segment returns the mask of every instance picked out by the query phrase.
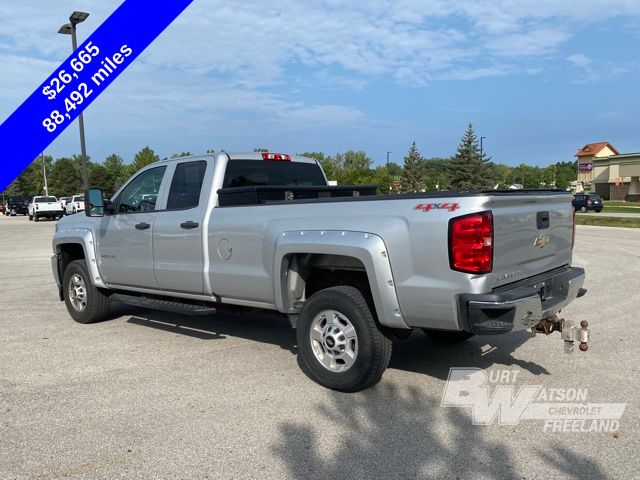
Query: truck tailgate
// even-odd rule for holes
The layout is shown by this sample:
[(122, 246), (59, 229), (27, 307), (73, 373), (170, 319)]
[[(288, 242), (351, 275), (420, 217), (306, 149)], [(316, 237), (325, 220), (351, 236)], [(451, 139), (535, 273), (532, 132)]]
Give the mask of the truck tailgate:
[(494, 226), (494, 261), (493, 270), (495, 287), (539, 274), (570, 263), (572, 251), (573, 233), (573, 208), (571, 204), (571, 194), (560, 193), (531, 194), (500, 196), (494, 196), (492, 207)]

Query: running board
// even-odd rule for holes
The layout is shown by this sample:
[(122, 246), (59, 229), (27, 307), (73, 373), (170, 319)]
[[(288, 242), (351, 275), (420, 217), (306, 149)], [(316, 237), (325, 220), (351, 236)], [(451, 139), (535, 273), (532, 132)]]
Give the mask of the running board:
[(110, 298), (129, 305), (134, 306), (183, 314), (195, 316), (216, 314), (216, 308), (203, 305), (199, 305), (179, 302), (161, 299), (151, 298), (140, 296), (129, 295), (118, 293), (113, 293)]

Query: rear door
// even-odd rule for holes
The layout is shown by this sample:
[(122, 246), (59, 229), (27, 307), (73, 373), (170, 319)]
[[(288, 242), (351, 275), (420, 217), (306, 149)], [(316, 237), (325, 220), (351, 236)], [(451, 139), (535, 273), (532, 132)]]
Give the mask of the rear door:
[(202, 187), (211, 184), (213, 172), (213, 161), (199, 160), (176, 162), (170, 185), (165, 208), (157, 213), (153, 229), (153, 248), (155, 276), (160, 289), (200, 294), (204, 292), (203, 224), (210, 187)]
[(551, 270), (571, 263), (573, 234), (573, 210), (570, 194), (533, 194), (494, 196), (492, 209), (494, 220), (494, 263), (493, 272), (497, 285), (505, 284)]
[(99, 269), (106, 282), (110, 284), (149, 288), (157, 288), (153, 266), (153, 227), (156, 217), (156, 203), (162, 198), (167, 182), (165, 176), (166, 164), (142, 171), (127, 184), (114, 200), (116, 210), (114, 214), (101, 218), (98, 230), (98, 247)]

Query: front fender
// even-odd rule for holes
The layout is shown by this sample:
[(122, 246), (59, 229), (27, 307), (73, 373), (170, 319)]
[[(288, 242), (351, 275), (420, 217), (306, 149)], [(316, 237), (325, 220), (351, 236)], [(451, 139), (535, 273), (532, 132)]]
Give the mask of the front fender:
[[(88, 270), (91, 276), (92, 283), (97, 287), (107, 288), (100, 274), (96, 257), (95, 245), (93, 233), (89, 228), (81, 227), (72, 227), (70, 228), (63, 228), (59, 229), (54, 236), (52, 244), (55, 255), (59, 254), (61, 246), (67, 244), (77, 244), (81, 245), (83, 249)], [(65, 273), (60, 271), (58, 267), (54, 271), (54, 276), (61, 281), (61, 276)]]
[(399, 304), (387, 248), (382, 238), (372, 233), (352, 231), (305, 231), (285, 231), (276, 240), (274, 272), (279, 274), (279, 281), (275, 281), (275, 300), (278, 311), (288, 312), (289, 296), (287, 285), (287, 275), (288, 265), (285, 259), (288, 254), (321, 254), (338, 255), (356, 258), (364, 265), (368, 279), (379, 322), (383, 325), (393, 328), (409, 329), (403, 317)]

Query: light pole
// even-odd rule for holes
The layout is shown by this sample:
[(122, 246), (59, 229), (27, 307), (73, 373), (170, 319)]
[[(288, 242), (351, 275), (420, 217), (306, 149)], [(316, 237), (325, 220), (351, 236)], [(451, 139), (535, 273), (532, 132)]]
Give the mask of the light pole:
[(386, 162), (388, 178), (388, 190), (391, 191), (392, 187), (391, 188), (390, 174), (390, 170), (389, 155), (393, 152), (387, 151), (386, 154), (386, 158), (387, 156)]
[(481, 159), (483, 156), (483, 142), (486, 138), (485, 136), (481, 136), (480, 139), (480, 153)]
[[(76, 52), (77, 48), (76, 25), (86, 20), (89, 14), (85, 12), (74, 11), (69, 18), (69, 23), (62, 25), (57, 33), (71, 35), (72, 43), (72, 52)], [(83, 188), (85, 190), (89, 188), (88, 174), (88, 166), (85, 141), (84, 124), (83, 114), (81, 112), (78, 117), (79, 122), (81, 153)]]
[(44, 152), (43, 151), (41, 155), (42, 159), (43, 171), (44, 180), (44, 184), (45, 196), (49, 197), (47, 178), (46, 169), (46, 165)]

